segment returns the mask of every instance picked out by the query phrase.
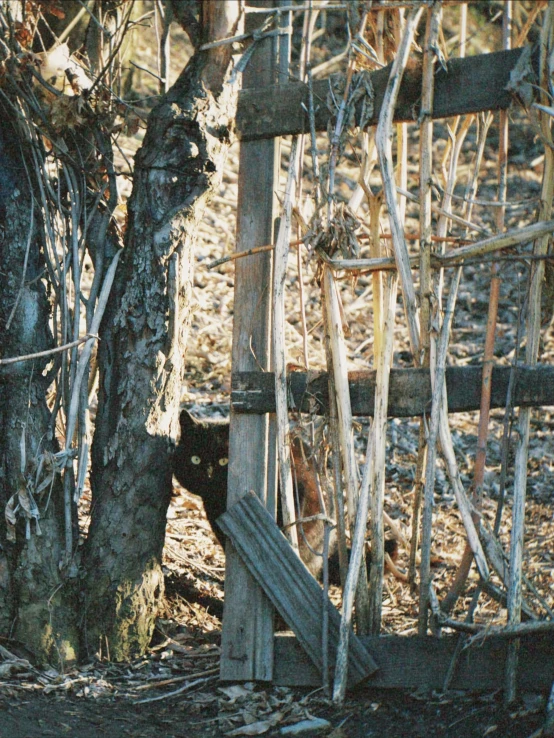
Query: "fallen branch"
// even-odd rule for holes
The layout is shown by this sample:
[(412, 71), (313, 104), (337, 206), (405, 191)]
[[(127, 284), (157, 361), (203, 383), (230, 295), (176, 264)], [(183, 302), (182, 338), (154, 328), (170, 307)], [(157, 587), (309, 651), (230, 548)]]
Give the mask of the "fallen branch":
[(481, 643), (487, 638), (493, 636), (499, 638), (512, 639), (526, 636), (530, 636), (553, 632), (554, 630), (554, 621), (530, 621), (528, 622), (496, 627), (492, 626), (484, 627), (473, 624), (463, 624), (466, 628), (466, 632), (472, 632), (476, 634), (465, 645), (464, 650), (474, 645)]
[(219, 676), (215, 675), (210, 677), (200, 678), (189, 682), (178, 689), (172, 691), (162, 695), (135, 701), (133, 704), (137, 705), (159, 701), (170, 698), (188, 691), (199, 685), (209, 683), (217, 680)]

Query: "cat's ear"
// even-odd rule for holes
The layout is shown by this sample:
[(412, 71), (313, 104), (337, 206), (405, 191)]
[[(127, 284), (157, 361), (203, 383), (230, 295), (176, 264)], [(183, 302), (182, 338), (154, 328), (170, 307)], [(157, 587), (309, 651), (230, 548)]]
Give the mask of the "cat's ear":
[(196, 427), (198, 423), (188, 410), (185, 409), (180, 412), (180, 420), (181, 434), (185, 434), (189, 432)]

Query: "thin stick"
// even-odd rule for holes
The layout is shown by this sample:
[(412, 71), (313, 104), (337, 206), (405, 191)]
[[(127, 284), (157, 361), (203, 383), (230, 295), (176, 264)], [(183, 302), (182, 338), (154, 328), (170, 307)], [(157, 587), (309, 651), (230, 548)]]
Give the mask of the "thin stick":
[[(146, 684), (139, 685), (133, 689), (137, 692), (155, 689), (173, 684), (191, 680), (207, 676), (211, 676), (218, 673), (220, 667), (214, 667), (192, 674), (179, 676), (155, 681), (151, 681)], [(206, 654), (213, 658), (217, 655), (215, 654)]]
[(20, 285), (17, 295), (5, 327), (5, 331), (8, 332), (18, 307), (25, 284), (28, 260), (34, 229), (34, 214), (35, 202), (34, 197), (31, 197), (31, 207), (29, 228), (29, 232), (26, 247)]
[[(443, 207), (433, 204), (432, 207), (432, 211), (470, 230), (484, 234), (488, 233), (487, 229), (481, 226), (475, 224), (461, 217), (456, 215)], [(414, 203), (419, 203), (419, 198), (407, 190), (401, 188), (397, 188), (398, 192)], [(445, 197), (451, 191), (447, 188), (445, 191)]]
[[(419, 342), (414, 290), (410, 270), (397, 201), (392, 158), (392, 135), (393, 113), (403, 72), (406, 65), (417, 23), (422, 12), (421, 8), (410, 13), (388, 83), (376, 133), (376, 144), (384, 186), (398, 271), (401, 276), (405, 303), (409, 305), (407, 311), (412, 347), (416, 348)], [(368, 440), (368, 447), (354, 533), (350, 566), (344, 593), (333, 693), (333, 701), (340, 704), (344, 701), (347, 677), (347, 661), (351, 616), (355, 587), (361, 562), (366, 528), (370, 485), (375, 479), (372, 471), (373, 461), (376, 457), (376, 427), (382, 432), (381, 424), (374, 421)], [(394, 323), (394, 309), (389, 307), (387, 314), (390, 322), (388, 333), (389, 345), (384, 346), (379, 364), (385, 385), (387, 381), (386, 367), (388, 355), (392, 355), (392, 327)], [(391, 303), (396, 301), (396, 279), (389, 277)], [(388, 392), (380, 397), (380, 406), (385, 408), (384, 422), (386, 428), (386, 409), (388, 398)], [(380, 621), (380, 607), (374, 608), (373, 622)], [(382, 567), (379, 576), (382, 588)], [(326, 268), (324, 274), (330, 276), (330, 271)], [(385, 331), (385, 345), (388, 339)], [(382, 513), (379, 521), (382, 527)], [(381, 598), (377, 597), (377, 606)]]
[[(480, 410), (477, 445), (475, 459), (473, 485), (471, 499), (478, 512), (481, 508), (486, 462), (490, 414), (490, 406), (492, 387), (492, 374), (494, 363), (494, 352), (500, 288), (499, 266), (496, 261), (492, 266), (490, 291), (482, 373)], [(498, 166), (499, 176), (498, 199), (501, 203), (505, 200), (507, 193), (508, 120), (506, 111), (500, 111), (499, 120), (499, 155)], [(451, 588), (444, 604), (449, 608), (453, 607), (455, 600), (461, 592), (469, 574), (473, 557), (471, 546), (467, 542), (454, 582), (456, 586)], [(504, 49), (510, 49), (510, 35), (506, 30), (511, 28), (511, 2), (504, 5)], [(505, 219), (505, 207), (500, 207), (496, 213), (497, 229), (500, 234), (504, 231)], [(474, 517), (475, 524), (479, 525), (479, 517), (477, 512)], [(479, 596), (479, 586), (474, 598)]]
[(344, 701), (346, 689), (349, 643), (354, 596), (358, 580), (358, 574), (362, 560), (363, 545), (367, 524), (367, 516), (369, 505), (369, 494), (370, 468), (373, 457), (373, 450), (372, 445), (375, 434), (371, 433), (367, 451), (366, 464), (361, 489), (360, 502), (352, 541), (353, 545), (344, 592), (339, 635), (339, 645), (337, 651), (333, 697), (334, 702), (340, 704)]
[(422, 98), (420, 120), (420, 192), (419, 196), (420, 206), (420, 264), (421, 346), (424, 366), (429, 366), (430, 356), (429, 332), (431, 313), (432, 275), (431, 274), (431, 231), (432, 155), (433, 122), (431, 117), (434, 97), (434, 74), (438, 33), (442, 10), (440, 4), (427, 9), (427, 18), (422, 77)]
[[(377, 635), (381, 630), (382, 600), (385, 566), (384, 527), (384, 506), (386, 463), (386, 447), (389, 379), (392, 362), (398, 279), (387, 275), (384, 281), (384, 290), (381, 284), (377, 295), (382, 304), (376, 303), (375, 324), (374, 334), (378, 351), (374, 352), (374, 360), (377, 372), (377, 381), (374, 406), (374, 417), (372, 429), (373, 444), (368, 439), (368, 448), (373, 456), (370, 467), (366, 464), (367, 472), (371, 475), (369, 481), (371, 517), (372, 565), (370, 572), (370, 632)], [(396, 169), (398, 186), (406, 189), (408, 160), (407, 149), (407, 124), (398, 122), (397, 126)], [(398, 199), (398, 215), (401, 223), (405, 223), (406, 199), (399, 194)], [(379, 210), (375, 218), (373, 241), (380, 245), (376, 231), (379, 224)], [(400, 29), (397, 35), (400, 43)]]
[[(323, 277), (324, 298), (327, 317), (327, 329), (329, 334), (335, 390), (336, 395), (341, 456), (346, 490), (351, 536), (353, 535), (359, 503), (357, 465), (355, 457), (352, 433), (352, 415), (349, 390), (346, 352), (339, 300), (336, 287), (332, 273), (328, 268), (324, 268)], [(360, 633), (367, 634), (369, 626), (368, 614), (369, 606), (366, 572), (360, 571), (356, 593), (356, 621)]]
[(460, 267), (453, 277), (437, 350), (436, 366), (432, 400), (430, 425), (427, 444), (427, 456), (425, 472), (425, 480), (423, 500), (421, 558), (420, 576), (419, 635), (426, 635), (427, 631), (429, 599), (432, 526), (432, 517), (436, 461), (436, 445), (438, 436), (446, 366), (446, 357), (455, 302), (462, 271)]
[(392, 156), (392, 127), (394, 111), (404, 70), (407, 64), (413, 38), (423, 8), (419, 7), (411, 11), (406, 21), (405, 30), (395, 59), (391, 71), (384, 97), (376, 132), (376, 144), (382, 176), (386, 202), (388, 209), (395, 258), (402, 289), (412, 351), (416, 361), (419, 356), (419, 328), (416, 295), (410, 268), (406, 243), (403, 234), (404, 229), (399, 219)]
[[(373, 307), (374, 341), (373, 348), (374, 364), (378, 363), (382, 350), (383, 312), (382, 276), (379, 272), (375, 272), (372, 277), (373, 295)], [(370, 219), (371, 238), (370, 243), (370, 252), (372, 258), (380, 258), (382, 253), (379, 235), (380, 213), (383, 201), (383, 191), (374, 196), (366, 189), (368, 200)]]
[(264, 9), (251, 6), (247, 6), (245, 10), (246, 13), (272, 13), (289, 11), (298, 12), (308, 10), (312, 8), (315, 10), (326, 9), (336, 10), (339, 9), (346, 9), (349, 5), (344, 3), (332, 4), (328, 4), (328, 0), (323, 0), (318, 4), (311, 5), (313, 3), (295, 5), (291, 4), (286, 6), (281, 6), (277, 8), (270, 8)]
[(275, 388), (277, 431), (277, 441), (279, 465), (279, 478), (281, 494), (283, 521), (286, 533), (294, 550), (298, 552), (298, 541), (297, 530), (294, 524), (294, 497), (291, 472), (290, 448), (287, 389), (285, 327), (285, 283), (292, 214), (292, 202), (296, 185), (296, 173), (295, 169), (297, 141), (295, 136), (291, 148), (290, 165), (274, 257), (273, 304), (273, 356), (275, 376)]
[(333, 215), (335, 174), (338, 158), (341, 138), (344, 125), (349, 96), (350, 88), (355, 65), (352, 59), (347, 71), (345, 87), (343, 95), (337, 115), (332, 137), (330, 142), (329, 169), (327, 201), (328, 208), (327, 213), (327, 223), (330, 224)]
[[(466, 648), (482, 643), (486, 639), (490, 637), (511, 639), (521, 636), (528, 636), (537, 635), (554, 631), (554, 621), (530, 621), (511, 625), (496, 627), (492, 626), (484, 627), (476, 625), (471, 625), (475, 634), (466, 644)], [(468, 628), (467, 632), (471, 632)]]
[[(433, 254), (432, 259), (432, 265), (441, 268), (463, 265), (467, 260), (485, 256), (535, 239), (554, 232), (554, 220), (547, 220), (487, 238), (459, 248), (450, 250), (445, 255)], [(383, 257), (376, 259), (327, 259), (323, 254), (319, 254), (328, 266), (334, 269), (344, 269), (354, 271), (368, 271), (389, 270), (393, 269), (395, 262), (391, 258)], [(417, 266), (420, 257), (412, 256), (407, 259), (408, 267)], [(527, 254), (521, 254), (516, 258), (527, 258)], [(548, 257), (546, 255), (539, 255), (540, 260)]]
[(90, 339), (98, 340), (98, 336), (92, 333), (88, 333), (77, 340), (52, 349), (16, 357), (12, 357), (4, 359), (0, 359), (0, 366), (17, 363), (23, 361), (27, 361), (45, 357), (69, 350), (85, 342)]
[(421, 509), (422, 505), (424, 485), (424, 472), (426, 465), (427, 454), (426, 431), (426, 421), (423, 416), (420, 420), (418, 443), (418, 454), (415, 472), (415, 479), (413, 487), (413, 501), (412, 524), (408, 575), (411, 592), (416, 593), (417, 563), (417, 555), (420, 539)]
[[(274, 249), (274, 244), (269, 244), (242, 251), (233, 253), (210, 262), (204, 265), (206, 269), (210, 270), (229, 262), (255, 254), (270, 251)], [(461, 245), (468, 245), (474, 243), (466, 238), (461, 238), (453, 236), (441, 238), (437, 236), (431, 236), (431, 242), (443, 242)], [(417, 233), (405, 232), (404, 236), (407, 241), (419, 241), (421, 235)], [(299, 238), (288, 243), (290, 247), (297, 247), (304, 243), (304, 239)], [(396, 268), (394, 258), (389, 258), (385, 263), (391, 266), (383, 268)], [(393, 236), (389, 233), (381, 233), (379, 236), (380, 239), (390, 240)], [(369, 234), (362, 233), (357, 235), (358, 240), (363, 240), (371, 238)], [(414, 259), (410, 256), (410, 264), (414, 263)], [(340, 263), (337, 261), (331, 261), (332, 265)], [(371, 260), (365, 260), (371, 262)]]
[(65, 451), (69, 458), (70, 445), (71, 445), (74, 432), (77, 413), (77, 407), (79, 399), (79, 389), (92, 349), (106, 306), (115, 275), (116, 268), (122, 252), (120, 249), (114, 256), (107, 272), (99, 298), (95, 314), (91, 325), (90, 336), (87, 340), (79, 358), (77, 371), (72, 391), (71, 402), (67, 419)]
[(325, 340), (325, 350), (327, 361), (329, 406), (329, 437), (330, 445), (333, 450), (332, 457), (333, 479), (333, 492), (337, 524), (339, 563), (341, 585), (344, 589), (347, 576), (349, 562), (347, 549), (345, 523), (345, 511), (342, 478), (342, 467), (340, 453), (336, 450), (340, 449), (340, 439), (337, 404), (332, 358), (330, 344), (330, 333), (327, 327), (328, 323), (328, 317), (325, 302), (322, 303)]
[[(420, 319), (421, 335), (422, 365), (430, 367), (430, 340), (432, 277), (431, 271), (432, 239), (431, 217), (432, 209), (431, 190), (433, 123), (431, 115), (434, 98), (434, 74), (438, 33), (442, 11), (440, 5), (435, 5), (427, 10), (426, 34), (423, 61), (420, 148), (420, 235), (420, 293), (421, 315)], [(414, 492), (412, 520), (412, 533), (410, 551), (409, 579), (412, 590), (415, 590), (416, 574), (416, 559), (419, 542), (419, 532), (423, 491), (424, 487), (423, 474), (427, 460), (427, 445), (425, 437), (425, 418), (421, 418), (420, 425)]]
[(547, 3), (547, 0), (539, 0), (535, 2), (534, 7), (530, 11), (526, 22), (524, 26), (518, 36), (515, 45), (516, 48), (522, 46), (525, 42), (527, 38), (529, 31), (531, 27), (535, 21), (538, 14), (544, 8)]
[(218, 680), (218, 676), (209, 676), (211, 677), (199, 678), (187, 683), (181, 687), (166, 694), (140, 700), (134, 702), (135, 705), (155, 702), (170, 698), (189, 691), (199, 685)]
[(468, 258), (485, 255), (511, 247), (525, 242), (529, 242), (554, 232), (554, 220), (546, 219), (522, 228), (513, 230), (487, 238), (473, 244), (456, 249), (451, 250), (444, 255), (438, 258), (443, 266), (461, 262)]
[(173, 18), (173, 12), (171, 3), (162, 4), (161, 0), (157, 0), (156, 5), (163, 23), (162, 28), (162, 32), (159, 41), (158, 56), (159, 54), (160, 86), (160, 95), (168, 92), (170, 85), (169, 78), (171, 54), (170, 29)]
[[(441, 605), (442, 610), (447, 613), (451, 611), (455, 604), (462, 590), (468, 575), (473, 558), (472, 553), (471, 556), (463, 556), (457, 571), (450, 586), (449, 590)], [(468, 181), (466, 192), (475, 194), (477, 190), (477, 181), (482, 161), (489, 128), (493, 118), (492, 113), (482, 117), (478, 136), (477, 151), (472, 174)], [(471, 217), (472, 207), (471, 200), (467, 200), (467, 213), (467, 217)], [(469, 544), (467, 544), (465, 549), (470, 549)], [(511, 381), (513, 385), (513, 377)]]
[(328, 611), (329, 571), (328, 561), (329, 553), (329, 542), (331, 529), (327, 523), (324, 523), (323, 538), (323, 587), (324, 595), (322, 599), (322, 640), (321, 644), (322, 650), (322, 688), (327, 696), (330, 692), (329, 667), (329, 609)]
[[(519, 413), (517, 441), (514, 473), (512, 523), (510, 547), (510, 557), (508, 599), (508, 623), (513, 626), (520, 621), (522, 601), (522, 566), (529, 438), (531, 412), (530, 408), (522, 408)], [(544, 262), (538, 261), (531, 267), (527, 323), (526, 363), (531, 365), (537, 362), (540, 338), (541, 320), (541, 304), (542, 284), (544, 277)], [(554, 189), (554, 154), (550, 118), (546, 113), (538, 112), (542, 135), (547, 144), (545, 148), (545, 160), (541, 196), (540, 219), (545, 220), (551, 218)], [(547, 104), (550, 74), (549, 62), (554, 44), (554, 4), (548, 3), (541, 32), (540, 47), (540, 68), (541, 102)], [(512, 702), (516, 696), (516, 679), (519, 642), (510, 643), (507, 656), (505, 702)], [(534, 253), (541, 255), (548, 252), (549, 237), (545, 235), (537, 239), (534, 245)]]
[[(398, 281), (395, 274), (387, 274), (385, 278), (383, 301), (384, 303), (383, 345), (376, 360), (376, 384), (374, 414), (371, 436), (373, 442), (368, 438), (368, 453), (372, 451), (373, 459), (370, 468), (367, 463), (364, 472), (364, 481), (367, 472), (370, 482), (363, 481), (362, 490), (366, 485), (371, 492), (371, 532), (372, 554), (370, 576), (370, 630), (372, 634), (378, 634), (381, 628), (382, 596), (385, 558), (384, 543), (384, 501), (386, 462), (386, 445), (388, 410), (389, 382), (393, 354), (395, 314)], [(359, 516), (363, 515), (363, 510), (361, 500)]]
[[(464, 201), (462, 212), (464, 217), (470, 221), (473, 205), (479, 202), (475, 199), (478, 187), (478, 177), (482, 160), (483, 160), (485, 146), (489, 129), (494, 117), (490, 110), (479, 114), (477, 118), (478, 130), (478, 138), (475, 159), (471, 175), (468, 179), (463, 199)], [(452, 199), (455, 199), (455, 195), (452, 191), (450, 195)]]
[[(318, 13), (312, 14), (311, 6), (304, 17), (302, 39), (299, 57), (299, 74), (302, 81), (306, 82), (306, 68), (309, 63), (311, 51), (312, 35)], [(298, 248), (297, 253), (298, 287), (299, 291), (299, 306), (302, 330), (302, 338), (303, 360), (305, 368), (309, 371), (308, 331), (305, 307), (304, 290), (304, 279), (302, 255), (302, 251)], [(298, 163), (299, 181), (297, 201), (299, 208), (302, 200), (302, 186), (304, 154), (307, 135), (303, 134), (299, 138), (299, 144), (297, 158)], [(288, 11), (286, 23), (292, 32), (292, 12)], [(291, 40), (289, 35), (285, 37), (288, 41), (288, 65), (290, 65), (290, 46)], [(297, 238), (299, 241), (301, 234), (300, 223), (297, 223)], [(284, 16), (281, 21), (281, 25), (285, 25)], [(281, 0), (281, 5), (285, 5), (285, 0)], [(290, 67), (287, 66), (287, 73)], [(327, 610), (325, 608), (325, 617)]]
[[(275, 249), (274, 243), (262, 246), (256, 247), (246, 250), (228, 255), (215, 260), (205, 265), (208, 270), (213, 269), (223, 264), (258, 253), (264, 253)], [(294, 241), (289, 245), (297, 245), (299, 241)]]
[[(377, 423), (375, 419), (368, 438), (368, 445), (355, 527), (352, 539), (352, 550), (349, 570), (343, 597), (343, 601), (333, 696), (334, 702), (341, 703), (345, 696), (347, 672), (347, 659), (353, 601), (355, 588), (362, 559), (369, 501), (370, 485), (372, 481), (376, 483), (373, 471), (373, 461), (376, 457), (375, 448), (379, 434), (385, 435), (388, 398), (388, 378), (387, 365), (390, 372), (390, 358), (392, 354), (394, 311), (389, 309), (386, 315), (386, 325), (384, 331), (384, 343), (381, 362), (378, 366), (379, 377), (378, 388), (382, 382), (383, 390), (379, 399), (379, 407), (376, 400)], [(390, 275), (388, 289), (389, 307), (396, 302), (396, 275)], [(379, 577), (382, 583), (382, 572)]]

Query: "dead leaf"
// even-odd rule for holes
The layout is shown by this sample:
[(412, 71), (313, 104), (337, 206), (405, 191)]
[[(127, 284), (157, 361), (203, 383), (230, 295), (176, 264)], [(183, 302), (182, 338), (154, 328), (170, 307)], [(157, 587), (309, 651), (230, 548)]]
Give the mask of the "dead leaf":
[(247, 697), (251, 695), (252, 689), (245, 688), (245, 685), (232, 685), (228, 687), (220, 687), (219, 691), (226, 695), (230, 700), (235, 701), (238, 699)]
[(262, 735), (271, 729), (283, 719), (283, 713), (277, 712), (268, 719), (262, 720), (233, 730), (225, 734), (227, 736), (243, 736), (241, 735), (249, 736)]

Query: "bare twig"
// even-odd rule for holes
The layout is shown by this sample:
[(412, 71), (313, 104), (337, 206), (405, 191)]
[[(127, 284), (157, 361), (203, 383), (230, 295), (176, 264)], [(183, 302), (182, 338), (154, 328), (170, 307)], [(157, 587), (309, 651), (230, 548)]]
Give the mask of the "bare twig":
[(34, 198), (31, 198), (31, 207), (29, 228), (29, 232), (22, 271), (20, 287), (17, 294), (16, 299), (13, 306), (7, 321), (5, 330), (8, 331), (10, 327), (16, 312), (25, 284), (28, 260), (34, 228), (34, 213), (35, 203)]
[[(531, 410), (523, 407), (519, 412), (514, 474), (514, 494), (510, 548), (510, 572), (508, 594), (508, 623), (515, 626), (521, 618), (523, 541), (527, 477), (527, 467)], [(530, 282), (527, 324), (526, 364), (533, 364), (537, 361), (540, 337), (541, 319), (541, 297), (544, 274), (544, 262), (540, 261), (534, 263), (530, 271)], [(554, 153), (550, 117), (543, 113), (538, 113), (543, 139), (548, 144), (545, 148), (545, 161), (541, 194), (540, 221), (548, 220), (552, 213), (552, 200), (554, 193)], [(541, 102), (547, 104), (550, 74), (550, 60), (554, 42), (554, 5), (548, 3), (541, 32), (540, 51), (540, 68)], [(505, 700), (510, 703), (515, 699), (518, 652), (518, 641), (510, 644), (507, 655)], [(550, 238), (546, 234), (537, 237), (534, 247), (534, 253), (541, 255), (547, 253)]]
[[(423, 366), (430, 366), (431, 299), (433, 290), (431, 266), (432, 250), (432, 236), (431, 217), (432, 209), (431, 190), (433, 121), (431, 115), (434, 97), (434, 75), (437, 41), (442, 9), (438, 3), (427, 10), (426, 32), (423, 64), (421, 121), (420, 126), (420, 233), (421, 237), (419, 265), (420, 269), (421, 343), (421, 362)], [(410, 555), (410, 581), (412, 589), (415, 589), (416, 569), (416, 557), (419, 544), (419, 533), (422, 499), (424, 486), (423, 475), (427, 460), (427, 445), (425, 437), (425, 419), (421, 418), (414, 490)]]
[[(383, 307), (382, 346), (376, 356), (376, 384), (374, 418), (368, 442), (366, 466), (364, 472), (358, 518), (362, 518), (364, 511), (362, 504), (362, 494), (366, 494), (366, 488), (371, 491), (371, 518), (372, 564), (370, 572), (370, 629), (373, 634), (378, 634), (381, 627), (382, 595), (385, 558), (384, 539), (384, 504), (386, 461), (386, 449), (389, 381), (392, 362), (397, 292), (398, 281), (395, 274), (386, 274), (383, 292)], [(355, 540), (354, 545), (359, 542)]]
[[(351, 536), (356, 524), (359, 502), (358, 478), (352, 432), (352, 417), (348, 379), (346, 350), (337, 288), (330, 270), (324, 267), (323, 283), (325, 306), (327, 321), (326, 327), (328, 331), (338, 418), (338, 429), (343, 472), (344, 474)], [(356, 616), (359, 632), (366, 634), (369, 628), (367, 582), (365, 570), (356, 572)], [(345, 599), (348, 582), (348, 576), (345, 588)], [(350, 561), (349, 571), (353, 565)]]
[[(144, 704), (164, 700), (192, 690), (194, 688), (204, 684), (213, 682), (218, 679), (217, 675), (195, 679), (188, 682), (180, 688), (167, 693), (166, 694), (135, 701), (134, 704)], [(212, 671), (219, 672), (218, 666), (215, 670), (209, 670)]]
[[(220, 258), (206, 264), (206, 269), (211, 270), (226, 263), (258, 253), (264, 253), (272, 250), (275, 248), (274, 244), (269, 244), (267, 245), (261, 246), (238, 252)], [(298, 244), (298, 240), (297, 242), (291, 242), (291, 245)]]
[(403, 37), (391, 71), (380, 113), (376, 134), (376, 144), (383, 181), (386, 202), (388, 209), (394, 251), (403, 295), (413, 356), (418, 360), (420, 342), (417, 303), (413, 281), (410, 269), (406, 243), (403, 235), (404, 229), (398, 214), (392, 158), (392, 126), (394, 110), (404, 70), (406, 66), (415, 30), (423, 8), (419, 7), (411, 11), (407, 19)]
[[(286, 190), (274, 256), (273, 303), (273, 356), (275, 376), (275, 388), (277, 427), (277, 443), (279, 463), (279, 476), (282, 506), (283, 521), (286, 526), (290, 526), (294, 521), (294, 504), (291, 471), (287, 391), (285, 330), (285, 282), (292, 214), (292, 207), (296, 184), (296, 153), (297, 139), (295, 138), (292, 146)], [(286, 532), (294, 549), (298, 552), (298, 540), (296, 527), (289, 527)]]
[(34, 359), (42, 358), (69, 350), (89, 340), (89, 339), (98, 340), (98, 336), (88, 332), (86, 335), (72, 342), (47, 350), (30, 354), (7, 358), (5, 359), (0, 359), (0, 366), (17, 363), (23, 361), (36, 360)]

